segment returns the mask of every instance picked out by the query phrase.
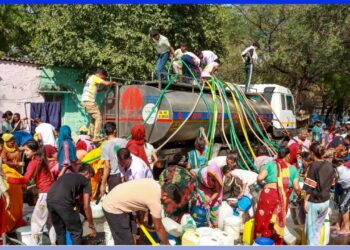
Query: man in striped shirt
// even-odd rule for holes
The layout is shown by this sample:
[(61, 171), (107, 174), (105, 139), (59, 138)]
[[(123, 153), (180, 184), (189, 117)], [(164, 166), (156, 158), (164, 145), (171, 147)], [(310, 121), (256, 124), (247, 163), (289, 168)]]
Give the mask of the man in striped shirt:
[[(84, 87), (82, 97), (82, 105), (85, 109), (85, 110), (90, 116), (90, 123), (89, 134), (95, 143), (96, 142), (100, 141), (100, 131), (102, 124), (102, 116), (96, 102), (96, 97), (98, 92), (104, 91), (106, 87), (115, 84), (114, 82), (103, 80), (107, 77), (107, 73), (104, 69), (99, 69), (95, 74), (89, 77)], [(104, 88), (99, 88), (99, 85), (103, 85)]]

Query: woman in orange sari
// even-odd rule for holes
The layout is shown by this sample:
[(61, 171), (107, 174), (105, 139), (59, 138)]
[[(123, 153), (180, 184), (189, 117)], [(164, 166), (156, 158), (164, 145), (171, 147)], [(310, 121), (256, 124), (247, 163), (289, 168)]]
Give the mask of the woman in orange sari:
[(284, 230), (289, 198), (293, 187), (299, 197), (301, 193), (299, 185), (298, 173), (296, 167), (289, 164), (290, 152), (288, 148), (281, 147), (278, 153), (278, 158), (275, 160), (267, 163), (263, 165), (258, 176), (257, 181), (261, 183), (263, 181), (267, 182), (261, 192), (255, 216), (255, 225), (254, 238), (261, 237), (267, 237), (274, 240), (275, 245), (283, 245)]
[[(24, 177), (19, 173), (20, 168), (24, 166), (24, 163), (20, 161), (20, 152), (15, 142), (14, 135), (7, 133), (2, 136), (4, 143), (4, 147), (1, 155), (3, 162), (2, 169), (6, 177), (19, 178)], [(23, 184), (8, 184), (8, 193), (12, 202), (12, 204), (6, 212), (5, 218), (6, 228), (6, 232), (9, 232), (17, 228), (25, 225), (23, 218)]]

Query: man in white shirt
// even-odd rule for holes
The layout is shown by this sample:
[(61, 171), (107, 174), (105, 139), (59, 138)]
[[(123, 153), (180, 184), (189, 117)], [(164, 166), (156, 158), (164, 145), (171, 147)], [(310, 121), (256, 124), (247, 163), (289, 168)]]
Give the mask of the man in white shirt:
[(214, 61), (206, 65), (206, 66), (203, 70), (201, 76), (203, 78), (211, 78), (211, 76), (212, 76), (216, 73), (220, 66), (220, 60), (218, 59)]
[(198, 57), (200, 58), (203, 65), (208, 65), (214, 62), (218, 59), (218, 57), (213, 51), (207, 50), (203, 50), (205, 51), (201, 51)]
[(47, 145), (55, 146), (55, 142), (54, 131), (55, 129), (51, 124), (47, 123), (43, 123), (40, 118), (35, 118), (34, 121), (34, 125), (36, 126), (35, 131), (36, 135), (37, 134), (39, 142), (44, 146)]
[(123, 181), (128, 181), (145, 178), (153, 178), (152, 172), (151, 171), (146, 164), (142, 159), (136, 156), (131, 154), (129, 150), (125, 148), (123, 148), (118, 150), (117, 154), (119, 166), (119, 170), (120, 170)]
[(149, 33), (154, 43), (154, 46), (158, 54), (158, 56), (156, 64), (156, 72), (157, 80), (161, 80), (162, 79), (162, 75), (166, 76), (166, 79), (168, 79), (167, 71), (165, 66), (169, 58), (170, 54), (171, 53), (175, 59), (176, 56), (174, 50), (170, 44), (168, 38), (160, 34), (158, 30), (153, 30)]
[(245, 65), (246, 78), (245, 87), (245, 92), (247, 92), (249, 88), (251, 81), (252, 74), (253, 70), (253, 65), (258, 58), (256, 51), (259, 47), (259, 44), (257, 43), (253, 43), (253, 44), (244, 50), (241, 54), (242, 60)]

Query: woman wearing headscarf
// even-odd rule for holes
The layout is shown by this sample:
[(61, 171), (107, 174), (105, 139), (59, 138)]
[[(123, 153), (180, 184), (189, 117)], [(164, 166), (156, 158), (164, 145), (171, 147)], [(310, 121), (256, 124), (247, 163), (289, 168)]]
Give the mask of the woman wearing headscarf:
[(21, 168), (24, 166), (24, 162), (21, 161), (20, 155), (20, 151), (15, 141), (14, 135), (9, 133), (4, 133), (6, 134), (3, 134), (2, 138), (4, 142), (4, 147), (2, 153), (1, 152), (2, 163), (20, 172)]
[(223, 199), (223, 178), (222, 173), (219, 167), (215, 165), (211, 165), (197, 169), (191, 170), (191, 173), (197, 178), (199, 185), (197, 190), (198, 194), (197, 199), (197, 205), (202, 206), (210, 210), (210, 221), (215, 228), (218, 224), (218, 211)]
[(266, 164), (261, 168), (257, 179), (259, 183), (265, 181), (266, 183), (260, 195), (255, 217), (255, 225), (254, 238), (261, 237), (267, 237), (274, 240), (275, 245), (283, 245), (283, 240), (285, 224), (289, 198), (293, 187), (298, 196), (302, 195), (299, 185), (298, 173), (296, 167), (289, 164), (290, 158), (290, 153), (289, 148), (285, 147), (279, 148), (277, 159)]
[(59, 168), (60, 172), (59, 177), (62, 176), (68, 169), (70, 172), (74, 172), (77, 170), (76, 167), (76, 162), (77, 158), (76, 153), (76, 149), (73, 141), (71, 137), (71, 130), (69, 126), (65, 125), (60, 128), (59, 132), (58, 141), (58, 158)]
[(145, 162), (148, 167), (149, 168), (150, 168), (150, 164), (147, 157), (145, 150), (145, 128), (143, 124), (137, 124), (132, 127), (131, 132), (131, 139), (129, 139), (128, 144), (127, 142), (126, 148), (134, 155), (140, 158)]
[[(6, 228), (6, 232), (11, 232), (16, 228), (26, 225), (22, 218), (23, 216), (23, 184), (11, 184), (6, 182), (6, 179), (4, 184), (7, 184), (8, 189), (7, 191), (10, 199), (14, 205), (11, 205), (9, 209), (6, 210), (5, 219)], [(14, 136), (8, 133), (2, 136), (4, 143), (4, 147), (1, 153), (2, 163), (2, 170), (6, 178), (10, 177), (13, 178), (21, 178), (23, 177), (17, 169), (20, 169), (25, 164), (22, 162), (20, 162), (20, 155), (18, 147), (16, 146)]]
[(159, 177), (159, 184), (162, 186), (163, 192), (164, 190), (162, 200), (167, 202), (163, 202), (164, 209), (166, 216), (180, 223), (180, 221), (183, 215), (190, 212), (190, 207), (195, 206), (196, 198), (195, 186), (196, 181), (189, 171), (182, 167), (174, 165), (163, 170)]

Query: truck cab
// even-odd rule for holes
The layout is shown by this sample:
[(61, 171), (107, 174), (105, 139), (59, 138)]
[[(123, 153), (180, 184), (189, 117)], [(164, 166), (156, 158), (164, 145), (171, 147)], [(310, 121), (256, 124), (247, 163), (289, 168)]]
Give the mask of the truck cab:
[(294, 135), (296, 131), (296, 118), (295, 111), (294, 98), (290, 90), (286, 87), (275, 84), (252, 84), (247, 92), (255, 93), (257, 92), (262, 94), (269, 103), (274, 112), (273, 121), (273, 136), (280, 137), (284, 136), (284, 128), (291, 132)]

